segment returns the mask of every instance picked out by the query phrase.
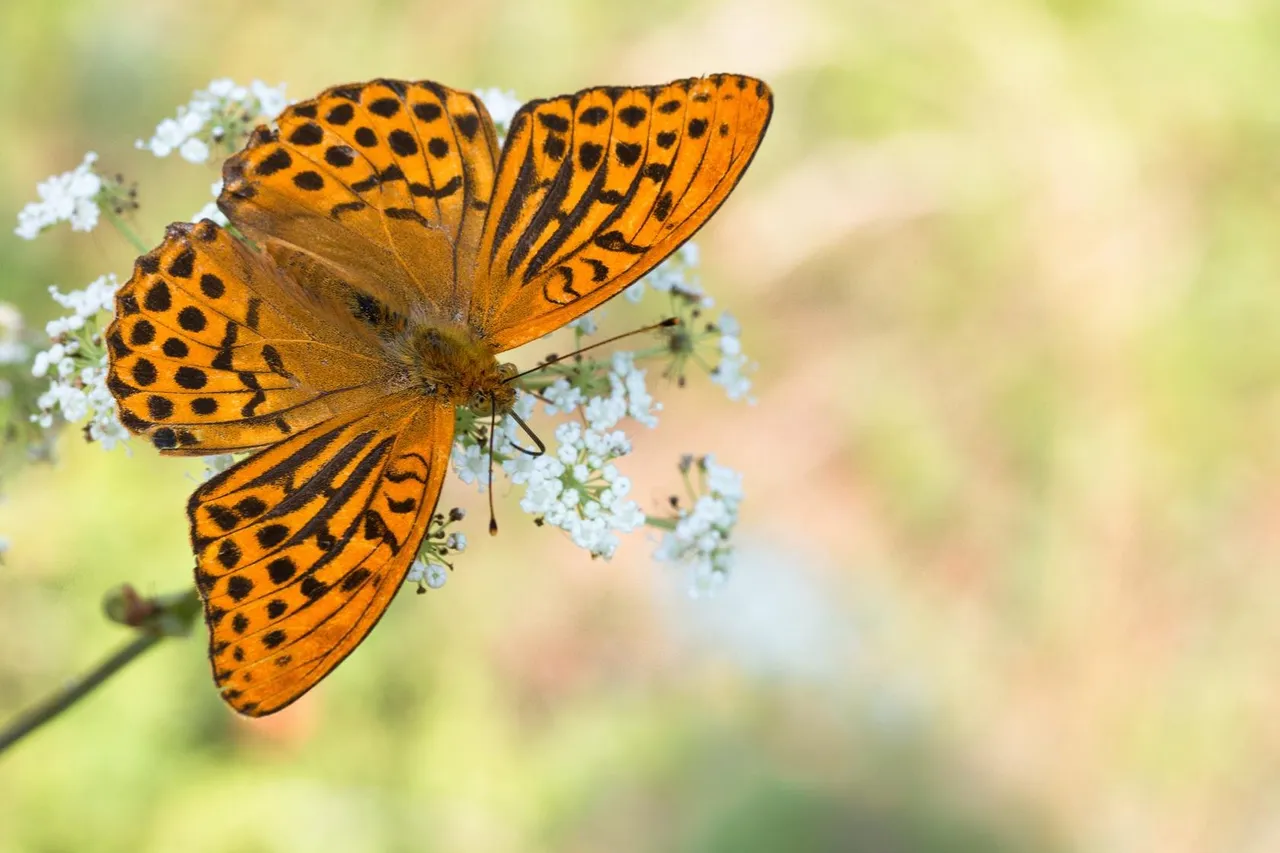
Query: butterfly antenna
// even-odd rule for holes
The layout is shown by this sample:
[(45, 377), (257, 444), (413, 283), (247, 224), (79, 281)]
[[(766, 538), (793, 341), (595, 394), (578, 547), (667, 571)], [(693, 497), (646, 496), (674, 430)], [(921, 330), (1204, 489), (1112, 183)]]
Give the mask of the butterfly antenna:
[(489, 437), (488, 497), (490, 514), (489, 527), (490, 536), (496, 536), (498, 532), (494, 505), (493, 486), (494, 450), (496, 427), (496, 401), (491, 394), (491, 425)]
[(538, 457), (546, 453), (546, 446), (538, 436), (523, 420), (521, 417), (512, 410), (509, 414), (531, 439), (533, 440), (537, 447), (536, 451), (527, 449), (511, 441), (511, 445), (514, 449), (533, 457)]
[(671, 317), (660, 322), (621, 334), (609, 338), (565, 355), (553, 357), (535, 367), (510, 377), (503, 382), (508, 383), (564, 360), (575, 357), (590, 350), (607, 345), (630, 336), (664, 328), (675, 326), (680, 324), (679, 318)]

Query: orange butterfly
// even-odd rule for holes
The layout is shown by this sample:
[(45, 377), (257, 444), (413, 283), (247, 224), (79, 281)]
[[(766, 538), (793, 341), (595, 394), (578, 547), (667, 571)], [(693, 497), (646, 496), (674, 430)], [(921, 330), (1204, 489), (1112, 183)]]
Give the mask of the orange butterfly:
[(259, 127), (223, 170), (225, 185), (218, 202), (239, 236), (210, 221), (171, 224), (160, 247), (137, 260), (131, 280), (118, 292), (116, 318), (109, 330), (110, 384), (124, 424), (166, 453), (188, 455), (259, 451), (195, 490), (188, 507), (198, 589), (204, 600), (214, 677), (224, 699), (241, 713), (257, 716), (279, 711), (315, 685), (361, 642), (397, 593), (426, 533), (446, 474), (457, 406), (505, 414), (514, 403), (513, 368), (495, 356), (553, 331), (618, 294), (685, 242), (725, 200), (757, 150), (772, 113), (772, 94), (764, 82), (738, 75), (718, 74), (654, 87), (604, 87), (526, 104), (515, 114), (500, 157), (493, 122), (477, 97), (433, 83), (384, 80), (335, 87), (285, 110), (274, 129)]

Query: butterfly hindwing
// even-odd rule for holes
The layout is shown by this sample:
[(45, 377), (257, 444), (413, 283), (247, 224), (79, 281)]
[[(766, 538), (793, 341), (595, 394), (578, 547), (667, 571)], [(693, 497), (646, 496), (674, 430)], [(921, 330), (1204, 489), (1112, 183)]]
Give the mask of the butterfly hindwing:
[(330, 324), (316, 320), (306, 304), (292, 297), (270, 263), (210, 220), (170, 225), (160, 247), (136, 261), (133, 275), (116, 296), (116, 317), (106, 335), (111, 354), (108, 383), (118, 402), (122, 422), (136, 433), (144, 434), (162, 451), (199, 455), (247, 449), (272, 443), (376, 392), (367, 385), (378, 364), (372, 350), (355, 341), (335, 337)]
[(772, 95), (765, 83), (745, 76), (726, 74), (680, 81), (661, 87), (587, 89), (575, 95), (528, 103), (514, 116), (500, 162), (492, 206), (480, 244), (470, 323), (483, 331), (497, 351), (513, 348), (559, 327), (612, 297), (657, 265), (705, 223), (732, 190), (759, 146), (772, 112)]
[(414, 311), (452, 317), (463, 302), (493, 183), (497, 147), (493, 123), (478, 98), (434, 83), (378, 80), (330, 88), (313, 99), (294, 104), (279, 116), (276, 129), (258, 128), (245, 150), (229, 159), (224, 167), (225, 186), (218, 203), (232, 222), (265, 247), (277, 242), (326, 260), (342, 275), (404, 315)]
[(225, 700), (240, 712), (254, 716), (272, 713), (300, 696), (332, 670), (369, 632), (399, 589), (428, 528), (446, 472), (453, 431), (453, 411), (445, 405), (425, 403), (419, 395), (400, 394), (361, 411), (320, 423), (275, 445), (210, 480), (191, 497), (188, 509), (197, 564), (197, 583), (205, 604), (213, 672)]

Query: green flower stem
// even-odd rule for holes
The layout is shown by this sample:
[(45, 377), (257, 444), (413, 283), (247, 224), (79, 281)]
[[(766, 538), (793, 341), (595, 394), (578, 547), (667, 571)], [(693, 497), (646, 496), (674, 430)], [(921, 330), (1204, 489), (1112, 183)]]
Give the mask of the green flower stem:
[(697, 499), (697, 492), (694, 487), (689, 472), (689, 468), (693, 466), (685, 467), (682, 466), (681, 475), (686, 489), (686, 493), (691, 503), (696, 503)]
[(640, 363), (656, 357), (666, 356), (670, 355), (670, 348), (664, 345), (636, 351), (633, 355), (635, 362)]
[(0, 731), (0, 754), (24, 738), (68, 710), (102, 684), (166, 637), (183, 635), (188, 632), (200, 610), (200, 603), (197, 591), (193, 589), (151, 600), (157, 609), (138, 629), (137, 636), (84, 675), (66, 684), (53, 694), (21, 714)]
[(646, 525), (652, 527), (663, 530), (674, 532), (676, 529), (676, 521), (675, 519), (646, 515), (645, 520)]
[(148, 251), (148, 247), (124, 220), (122, 216), (114, 211), (109, 205), (100, 205), (100, 212), (112, 225), (140, 254), (144, 254)]

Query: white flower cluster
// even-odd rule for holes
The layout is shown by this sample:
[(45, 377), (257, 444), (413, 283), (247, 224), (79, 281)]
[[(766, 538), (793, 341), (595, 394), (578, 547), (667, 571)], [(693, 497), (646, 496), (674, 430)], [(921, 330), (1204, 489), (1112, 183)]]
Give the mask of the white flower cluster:
[(740, 339), (741, 327), (737, 319), (727, 312), (723, 312), (715, 325), (718, 335), (717, 343), (720, 359), (710, 372), (711, 380), (724, 388), (729, 399), (735, 401), (745, 399), (754, 404), (754, 398), (748, 397), (752, 381), (744, 373), (755, 368), (742, 351)]
[(43, 428), (52, 427), (56, 415), (70, 423), (88, 418), (87, 436), (109, 449), (128, 438), (128, 433), (118, 420), (114, 399), (106, 385), (107, 373), (107, 353), (100, 339), (101, 314), (112, 310), (115, 292), (119, 285), (114, 275), (109, 274), (99, 278), (82, 290), (65, 294), (50, 286), (51, 297), (71, 313), (48, 323), (46, 329), (51, 341), (51, 347), (35, 355), (31, 372), (38, 378), (50, 377), (50, 387), (37, 398), (38, 412), (31, 419)]
[(200, 459), (206, 465), (201, 477), (201, 482), (205, 482), (232, 467), (249, 454), (236, 454), (226, 453), (205, 456)]
[(195, 91), (189, 103), (178, 108), (176, 116), (160, 122), (150, 140), (136, 142), (136, 148), (149, 150), (158, 157), (166, 157), (176, 150), (183, 159), (193, 163), (204, 163), (210, 158), (210, 144), (218, 144), (231, 137), (237, 145), (239, 132), (255, 123), (274, 119), (287, 105), (283, 84), (273, 87), (255, 79), (247, 88), (227, 78), (213, 80), (206, 89)]
[(618, 533), (630, 532), (645, 524), (645, 515), (635, 501), (625, 499), (631, 489), (630, 479), (620, 474), (613, 461), (631, 452), (631, 443), (618, 424), (626, 417), (654, 428), (661, 405), (655, 402), (645, 386), (646, 371), (635, 367), (633, 354), (623, 351), (612, 356), (608, 394), (585, 397), (580, 389), (562, 376), (545, 390), (548, 414), (570, 414), (580, 411), (586, 425), (573, 421), (560, 424), (555, 433), (557, 451), (535, 458), (516, 456), (502, 464), (514, 483), (526, 485), (521, 509), (569, 533), (572, 540), (595, 556), (610, 558), (619, 544)]
[(81, 164), (71, 171), (50, 177), (37, 185), (39, 201), (26, 204), (18, 214), (18, 223), (15, 233), (24, 239), (33, 240), (44, 230), (58, 222), (69, 221), (72, 230), (88, 232), (94, 229), (99, 219), (98, 196), (103, 187), (102, 179), (92, 170), (97, 158), (96, 152), (88, 152)]
[(624, 292), (627, 299), (639, 303), (648, 287), (657, 292), (676, 293), (691, 297), (701, 297), (702, 307), (710, 307), (712, 300), (706, 296), (696, 272), (700, 257), (699, 245), (692, 241), (687, 241), (660, 265), (631, 286)]
[[(625, 297), (633, 303), (639, 303), (649, 288), (656, 292), (678, 294), (699, 307), (710, 307), (714, 301), (705, 294), (695, 271), (699, 260), (699, 250), (696, 244), (689, 240), (659, 266), (624, 290)], [(604, 316), (606, 308), (600, 307), (568, 323), (567, 327), (589, 336), (598, 332), (598, 321)]]
[[(444, 586), (448, 578), (448, 572), (445, 566), (435, 562), (426, 561), (420, 557), (414, 560), (406, 577), (406, 582), (419, 584), (423, 584), (432, 589), (438, 589)], [(463, 550), (465, 546), (465, 538), (460, 534), (454, 534), (461, 537), (463, 547), (457, 550)]]
[(500, 146), (508, 131), (511, 120), (522, 104), (511, 91), (494, 88), (478, 90), (474, 93), (483, 103), (495, 125)]
[(22, 316), (15, 306), (4, 302), (0, 302), (0, 366), (25, 362), (29, 355), (28, 348), (22, 341), (24, 326)]
[[(618, 534), (631, 531), (644, 524), (645, 516), (635, 502), (626, 499), (632, 484), (612, 463), (632, 450), (630, 441), (617, 424), (627, 417), (652, 428), (662, 407), (647, 391), (644, 370), (636, 368), (632, 353), (615, 353), (607, 375), (608, 392), (587, 397), (581, 387), (589, 382), (581, 377), (576, 385), (563, 375), (545, 389), (546, 411), (553, 416), (580, 413), (585, 424), (573, 421), (560, 424), (555, 431), (553, 448), (537, 458), (521, 451), (513, 445), (527, 443), (513, 417), (502, 420), (495, 435), (494, 455), (512, 482), (525, 487), (520, 507), (540, 521), (566, 531), (574, 543), (596, 556), (611, 558), (619, 543)], [(485, 491), (491, 462), (487, 443), (465, 433), (455, 444), (452, 455), (453, 468), (460, 479)], [(534, 396), (520, 393), (514, 410), (525, 421), (534, 413)]]
[(228, 225), (228, 220), (218, 207), (216, 201), (223, 188), (224, 181), (220, 178), (211, 184), (211, 194), (214, 200), (205, 204), (192, 218), (191, 222), (198, 222), (204, 219), (209, 219), (223, 226)]
[(545, 390), (548, 414), (571, 414), (580, 407), (591, 430), (601, 432), (613, 429), (623, 418), (628, 417), (650, 428), (657, 427), (657, 412), (662, 410), (662, 404), (654, 400), (647, 388), (646, 379), (647, 371), (636, 367), (633, 353), (624, 351), (613, 354), (609, 375), (609, 394), (585, 398), (580, 388), (572, 384), (564, 377), (559, 378)]
[[(467, 436), (461, 436), (455, 443), (450, 457), (455, 473), (465, 484), (476, 484), (482, 494), (486, 491), (490, 466), (489, 447), (487, 442), (478, 442)], [(506, 416), (498, 423), (494, 438), (494, 453), (500, 459), (523, 455), (512, 446), (520, 429), (513, 417)], [(516, 415), (526, 420), (532, 415), (536, 400), (531, 395), (520, 393), (513, 408)]]
[(526, 490), (520, 504), (524, 511), (568, 533), (572, 541), (595, 556), (611, 558), (619, 543), (617, 534), (635, 530), (645, 523), (645, 516), (635, 501), (625, 499), (631, 488), (630, 480), (620, 474), (613, 461), (631, 451), (630, 442), (621, 430), (601, 432), (574, 422), (565, 422), (556, 429), (555, 437), (559, 445), (557, 452), (528, 460), (511, 460), (503, 465), (513, 468), (510, 472), (512, 481), (525, 484)]
[(450, 526), (465, 519), (465, 511), (455, 507), (446, 514), (440, 513), (435, 514), (429, 524), (428, 534), (420, 547), (419, 555), (412, 564), (406, 576), (406, 582), (417, 584), (419, 593), (423, 593), (427, 588), (438, 589), (446, 583), (449, 571), (453, 568), (449, 558), (450, 554), (464, 552), (467, 547), (467, 538), (463, 533), (449, 530)]
[(671, 529), (664, 533), (659, 546), (654, 553), (655, 560), (680, 566), (687, 571), (690, 579), (690, 594), (695, 597), (710, 594), (727, 579), (732, 560), (731, 534), (738, 519), (739, 505), (743, 497), (741, 473), (716, 463), (710, 454), (693, 463), (689, 460), (682, 464), (682, 471), (695, 466), (701, 475), (701, 488), (691, 509), (678, 509)]

